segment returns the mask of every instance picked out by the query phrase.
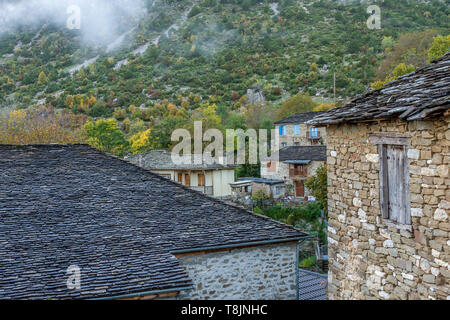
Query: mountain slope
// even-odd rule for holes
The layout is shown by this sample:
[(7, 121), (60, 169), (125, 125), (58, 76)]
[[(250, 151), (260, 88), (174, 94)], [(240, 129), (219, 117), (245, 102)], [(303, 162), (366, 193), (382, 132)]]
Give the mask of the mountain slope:
[[(210, 0), (195, 1), (183, 0), (179, 1), (145, 1), (149, 11), (138, 21), (118, 19), (121, 35), (107, 45), (99, 46), (84, 43), (79, 32), (67, 30), (50, 22), (32, 27), (23, 27), (20, 31), (0, 35), (0, 106), (24, 106), (47, 103), (59, 108), (71, 107), (75, 112), (83, 112), (95, 116), (110, 116), (118, 107), (129, 113), (128, 106), (133, 105), (151, 109), (155, 103), (163, 99), (179, 105), (188, 99), (190, 109), (194, 109), (203, 101), (212, 101), (229, 109), (238, 108), (249, 88), (258, 83), (266, 100), (276, 103), (288, 96), (301, 92), (327, 99), (333, 96), (333, 74), (336, 73), (337, 95), (343, 98), (363, 92), (374, 78), (377, 65), (383, 54), (382, 39), (387, 36), (395, 37), (404, 32), (434, 28), (445, 35), (450, 31), (448, 1), (408, 1), (386, 0), (380, 4), (382, 15), (382, 30), (369, 30), (366, 24), (368, 4), (336, 1), (302, 1), (286, 0), (277, 2)], [(95, 96), (95, 103), (90, 104), (85, 100)]]

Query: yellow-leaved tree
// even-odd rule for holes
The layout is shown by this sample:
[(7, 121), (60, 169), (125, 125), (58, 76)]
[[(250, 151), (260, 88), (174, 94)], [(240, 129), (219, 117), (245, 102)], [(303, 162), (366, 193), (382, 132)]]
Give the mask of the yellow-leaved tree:
[(146, 152), (150, 150), (151, 150), (150, 138), (149, 138), (151, 131), (151, 129), (150, 129), (137, 133), (134, 135), (129, 139), (130, 147), (130, 151), (134, 154)]
[(48, 144), (52, 143), (67, 144), (80, 143), (84, 142), (81, 128), (86, 121), (86, 117), (82, 115), (75, 115), (69, 112), (57, 112), (51, 107), (41, 107), (37, 108), (31, 108), (20, 110), (15, 110), (0, 116), (0, 144), (12, 144), (16, 145), (37, 144)]

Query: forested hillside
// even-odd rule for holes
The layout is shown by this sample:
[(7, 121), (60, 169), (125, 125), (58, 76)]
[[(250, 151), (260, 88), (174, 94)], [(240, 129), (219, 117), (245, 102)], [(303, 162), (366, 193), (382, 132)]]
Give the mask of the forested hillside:
[[(146, 11), (139, 19), (117, 19), (117, 25), (122, 35), (107, 45), (83, 42), (79, 31), (63, 28), (48, 21), (6, 32), (0, 33), (0, 104), (3, 109), (25, 108), (35, 105), (45, 105), (94, 118), (115, 118), (130, 144), (135, 144), (135, 151), (147, 144), (147, 148), (166, 147), (170, 144), (170, 131), (177, 126), (187, 126), (186, 119), (207, 119), (211, 126), (223, 127), (250, 126), (269, 126), (279, 113), (274, 111), (287, 99), (300, 93), (313, 97), (314, 102), (329, 103), (333, 102), (333, 78), (336, 74), (336, 93), (339, 101), (367, 90), (373, 81), (382, 80), (391, 70), (381, 73), (377, 70), (381, 63), (387, 71), (391, 66), (384, 61), (402, 34), (430, 30), (424, 33), (424, 51), (436, 35), (448, 35), (450, 30), (449, 1), (386, 0), (382, 1), (299, 1), (291, 0), (269, 1), (243, 0), (144, 0)], [(381, 9), (381, 30), (369, 29), (366, 22), (370, 15), (367, 11), (369, 3), (377, 2)]]

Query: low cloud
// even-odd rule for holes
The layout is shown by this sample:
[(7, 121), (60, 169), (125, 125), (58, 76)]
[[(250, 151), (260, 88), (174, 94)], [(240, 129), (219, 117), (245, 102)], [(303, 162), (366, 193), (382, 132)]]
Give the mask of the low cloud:
[[(83, 40), (89, 43), (96, 44), (104, 44), (112, 41), (125, 32), (137, 25), (140, 18), (147, 13), (147, 9), (143, 0), (50, 0), (0, 0), (0, 35), (6, 32), (14, 32), (17, 28), (25, 26), (38, 28), (45, 23), (51, 23), (66, 29), (70, 14), (66, 12), (70, 6), (78, 6), (80, 9), (80, 15), (81, 27), (79, 31)], [(126, 26), (128, 30), (123, 30)]]

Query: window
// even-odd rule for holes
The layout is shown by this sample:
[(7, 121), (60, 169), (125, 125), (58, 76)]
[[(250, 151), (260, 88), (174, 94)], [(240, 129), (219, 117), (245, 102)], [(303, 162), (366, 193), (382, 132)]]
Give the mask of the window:
[(378, 145), (380, 170), (379, 174), (380, 182), (380, 205), (382, 217), (387, 224), (393, 223), (397, 227), (404, 227), (404, 225), (408, 230), (411, 224), (409, 189), (409, 166), (407, 154), (407, 146), (409, 143), (409, 137), (397, 134), (387, 134), (387, 133), (370, 136), (370, 141)]
[(286, 135), (286, 126), (284, 125), (280, 125), (279, 128), (279, 133), (280, 137), (282, 135)]
[(310, 129), (310, 137), (313, 138), (317, 138), (319, 137), (318, 128), (313, 127), (311, 128)]
[(306, 167), (303, 165), (295, 165), (294, 174), (297, 175), (306, 176)]
[(295, 126), (294, 124), (294, 134), (296, 135), (300, 135), (300, 125), (296, 124)]
[(204, 174), (198, 174), (198, 186), (205, 186), (205, 178)]
[(283, 142), (284, 143), (281, 143), (282, 148), (283, 148), (287, 147), (287, 143)]

